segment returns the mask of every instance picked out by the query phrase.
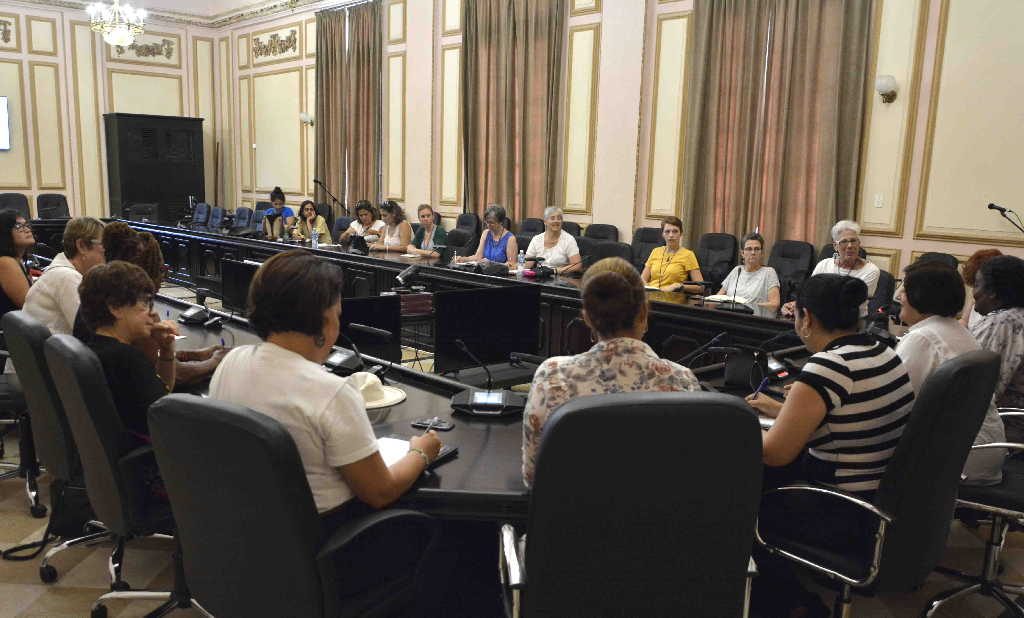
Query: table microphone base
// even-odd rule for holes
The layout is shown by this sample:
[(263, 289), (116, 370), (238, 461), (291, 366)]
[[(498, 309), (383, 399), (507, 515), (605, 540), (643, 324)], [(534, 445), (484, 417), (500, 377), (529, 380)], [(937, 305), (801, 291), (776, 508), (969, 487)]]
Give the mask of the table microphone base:
[(467, 389), (454, 395), (451, 400), (451, 405), (453, 410), (467, 415), (479, 417), (502, 417), (522, 414), (526, 404), (526, 396), (515, 392), (504, 390), (477, 390)]
[(732, 312), (736, 313), (753, 314), (754, 310), (746, 304), (740, 303), (736, 303), (729, 301), (719, 301), (715, 308), (716, 310)]

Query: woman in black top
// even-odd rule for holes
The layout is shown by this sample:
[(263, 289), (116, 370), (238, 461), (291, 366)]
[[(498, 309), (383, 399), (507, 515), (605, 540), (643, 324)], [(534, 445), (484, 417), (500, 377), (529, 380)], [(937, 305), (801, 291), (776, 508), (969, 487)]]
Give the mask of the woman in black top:
[(154, 286), (149, 276), (138, 266), (122, 261), (114, 261), (94, 268), (86, 274), (79, 289), (82, 317), (95, 334), (87, 343), (100, 360), (112, 396), (126, 431), (121, 444), (125, 451), (149, 442), (147, 415), (149, 405), (172, 390), (175, 382), (175, 328), (167, 323), (162, 323), (153, 311)]
[(22, 307), (31, 282), (25, 262), (25, 257), (28, 251), (36, 243), (31, 228), (22, 215), (13, 210), (0, 211), (0, 318), (8, 312)]

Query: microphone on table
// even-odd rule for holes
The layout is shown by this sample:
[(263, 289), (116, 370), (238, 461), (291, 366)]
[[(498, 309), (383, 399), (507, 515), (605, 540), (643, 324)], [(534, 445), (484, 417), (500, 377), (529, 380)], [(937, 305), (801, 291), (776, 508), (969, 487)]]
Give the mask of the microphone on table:
[(707, 342), (694, 350), (677, 361), (677, 364), (685, 365), (700, 356), (711, 348), (720, 343), (728, 342), (731, 338), (730, 334), (726, 331), (723, 331), (715, 336)]
[(486, 390), (491, 391), (492, 390), (493, 380), (490, 370), (469, 348), (461, 338), (456, 338), (454, 341), (461, 351), (464, 353), (473, 361), (483, 369), (487, 377)]
[(486, 390), (481, 392), (471, 388), (457, 393), (451, 397), (451, 403), (453, 410), (477, 417), (497, 417), (521, 414), (525, 408), (526, 400), (525, 395), (504, 390), (493, 391), (493, 379), (490, 369), (471, 351), (463, 340), (458, 338), (453, 341), (459, 348), (465, 354), (484, 370), (487, 376)]
[(420, 270), (420, 266), (417, 264), (412, 264), (397, 275), (396, 279), (401, 286), (406, 286)]
[(354, 322), (348, 324), (348, 329), (359, 332), (383, 339), (390, 339), (395, 335), (392, 331)]
[(340, 331), (338, 337), (349, 347), (353, 354), (353, 359), (335, 359), (338, 360), (346, 360), (349, 362), (334, 364), (331, 362), (334, 354), (329, 357), (327, 361), (328, 366), (333, 368), (338, 367), (343, 367), (349, 369), (353, 372), (364, 371), (366, 367), (358, 348), (352, 339)]
[(733, 296), (731, 301), (733, 305), (735, 305), (738, 292), (738, 286), (742, 272), (742, 265), (737, 265), (736, 269), (737, 271), (737, 275), (736, 279), (734, 283), (734, 291)]

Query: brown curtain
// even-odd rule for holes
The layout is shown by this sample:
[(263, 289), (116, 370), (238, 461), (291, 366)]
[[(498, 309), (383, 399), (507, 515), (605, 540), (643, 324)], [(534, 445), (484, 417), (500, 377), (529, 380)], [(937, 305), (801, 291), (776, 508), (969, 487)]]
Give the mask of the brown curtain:
[(349, 41), (344, 84), (346, 103), (346, 116), (344, 140), (348, 166), (347, 203), (352, 204), (365, 198), (376, 204), (379, 200), (380, 184), (381, 120), (382, 27), (381, 4), (379, 0), (375, 0), (348, 9), (349, 21)]
[(463, 3), (463, 29), (462, 98), (465, 186), (465, 210), (481, 214), (489, 203), (500, 203), (514, 220), (539, 216), (556, 194), (560, 91), (566, 18), (566, 2), (543, 0), (477, 0)]
[(798, 239), (820, 244), (836, 219), (852, 218), (855, 213), (871, 29), (872, 0), (752, 0), (743, 4), (720, 0), (699, 0), (695, 7), (692, 101), (687, 140), (685, 213), (691, 217), (691, 243), (706, 231), (725, 231), (741, 236), (758, 227), (770, 242), (779, 239)]
[[(345, 45), (345, 28), (346, 16), (344, 11), (321, 11), (316, 14), (317, 42), (316, 72), (315, 137), (315, 154), (314, 177), (322, 181), (332, 193), (345, 204), (346, 200), (345, 155), (344, 151), (346, 99), (344, 95), (346, 50)], [(316, 186), (315, 201), (319, 203), (332, 203), (321, 187)], [(340, 215), (335, 204), (335, 217)]]

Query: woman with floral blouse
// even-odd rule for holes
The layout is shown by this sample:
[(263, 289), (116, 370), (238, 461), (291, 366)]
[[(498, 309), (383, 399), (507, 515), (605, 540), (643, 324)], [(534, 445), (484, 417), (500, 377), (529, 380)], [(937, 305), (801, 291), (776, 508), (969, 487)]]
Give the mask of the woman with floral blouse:
[(558, 407), (576, 397), (610, 393), (646, 391), (699, 391), (698, 381), (690, 370), (671, 361), (659, 358), (641, 338), (647, 330), (648, 308), (643, 282), (634, 267), (622, 258), (606, 258), (592, 265), (584, 275), (582, 289), (582, 316), (598, 342), (588, 351), (578, 355), (548, 358), (536, 371), (531, 387), (524, 415), (523, 438), (523, 478), (527, 487), (532, 485), (536, 458), (547, 420)]

